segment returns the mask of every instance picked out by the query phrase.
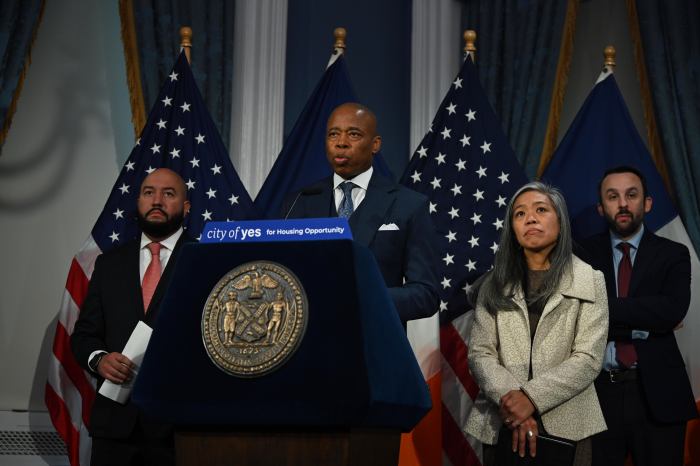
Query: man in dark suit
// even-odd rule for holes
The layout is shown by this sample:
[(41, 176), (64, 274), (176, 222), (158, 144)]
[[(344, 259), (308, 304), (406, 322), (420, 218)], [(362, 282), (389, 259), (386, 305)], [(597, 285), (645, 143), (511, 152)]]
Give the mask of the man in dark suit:
[[(138, 322), (142, 321), (152, 326), (182, 244), (190, 239), (183, 232), (182, 223), (190, 208), (184, 182), (178, 174), (168, 169), (162, 168), (154, 171), (145, 178), (141, 186), (137, 203), (138, 220), (142, 233), (140, 238), (103, 254), (97, 258), (85, 300), (71, 338), (72, 349), (78, 363), (98, 378), (100, 385), (105, 379), (119, 385), (131, 381), (133, 374), (133, 363), (121, 352)], [(148, 419), (133, 403), (120, 404), (96, 393), (88, 428), (93, 439), (91, 465), (174, 465), (172, 427)]]
[(282, 216), (290, 218), (305, 218), (339, 216), (347, 217), (355, 240), (368, 247), (373, 252), (402, 322), (430, 316), (438, 310), (437, 278), (435, 274), (436, 256), (435, 247), (436, 241), (434, 227), (429, 215), (427, 197), (397, 184), (375, 172), (372, 167), (372, 158), (381, 148), (381, 138), (377, 133), (376, 117), (370, 109), (357, 103), (346, 103), (336, 108), (328, 119), (326, 139), (326, 153), (334, 175), (289, 196), (283, 207)]
[(683, 245), (658, 236), (645, 228), (643, 218), (652, 209), (652, 198), (648, 195), (644, 177), (636, 168), (623, 166), (607, 170), (600, 183), (598, 212), (609, 222), (610, 230), (583, 241), (582, 245), (592, 266), (602, 271), (606, 279), (610, 316), (608, 342), (602, 371), (595, 384), (608, 429), (593, 437), (593, 466), (623, 466), (627, 454), (631, 453), (635, 466), (654, 465), (662, 466), (683, 465), (685, 422), (697, 416), (693, 393), (673, 331), (680, 325), (688, 310), (690, 299), (690, 263), (688, 249)]

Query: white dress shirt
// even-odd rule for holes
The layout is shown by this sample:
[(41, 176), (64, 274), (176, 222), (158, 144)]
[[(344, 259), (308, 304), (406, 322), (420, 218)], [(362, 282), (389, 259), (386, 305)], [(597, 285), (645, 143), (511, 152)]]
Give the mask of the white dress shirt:
[(353, 187), (351, 196), (353, 204), (353, 210), (357, 210), (360, 204), (365, 198), (367, 190), (373, 171), (373, 167), (370, 166), (370, 168), (364, 172), (357, 175), (353, 178), (349, 180), (344, 179), (339, 175), (334, 173), (333, 177), (334, 195), (335, 206), (337, 212), (339, 208), (344, 196), (340, 185), (345, 182), (349, 181), (356, 185)]

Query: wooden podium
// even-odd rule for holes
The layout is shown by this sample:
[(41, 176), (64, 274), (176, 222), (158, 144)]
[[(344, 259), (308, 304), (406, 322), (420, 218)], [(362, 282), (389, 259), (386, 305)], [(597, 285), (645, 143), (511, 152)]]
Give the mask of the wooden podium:
[[(368, 249), (349, 240), (240, 244), (186, 244), (180, 256), (134, 387), (133, 401), (150, 415), (175, 424), (177, 465), (397, 465), (401, 432), (411, 430), (431, 407), (430, 395), (374, 258)], [(201, 318), (207, 297), (220, 278), (240, 264), (260, 260), (271, 261), (289, 268), (299, 278), (307, 294), (309, 306), (308, 325), (298, 349), (281, 367), (260, 377), (241, 378), (230, 375), (217, 367), (209, 358), (203, 343)]]

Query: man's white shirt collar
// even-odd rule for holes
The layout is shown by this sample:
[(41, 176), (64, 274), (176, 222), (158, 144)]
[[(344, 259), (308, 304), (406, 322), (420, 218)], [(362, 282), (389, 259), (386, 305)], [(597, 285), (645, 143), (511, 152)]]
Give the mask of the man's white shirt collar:
[[(177, 242), (183, 233), (183, 229), (181, 226), (177, 231), (167, 238), (159, 242), (161, 245), (171, 251), (173, 250)], [(146, 233), (142, 233), (141, 236), (140, 248), (142, 249), (144, 248), (153, 241), (144, 234)]]
[(358, 187), (362, 188), (366, 191), (368, 187), (371, 177), (373, 173), (373, 168), (372, 166), (367, 170), (357, 175), (353, 179), (346, 180), (334, 172), (333, 179), (333, 185), (334, 189), (338, 189), (340, 184), (346, 181), (350, 181)]

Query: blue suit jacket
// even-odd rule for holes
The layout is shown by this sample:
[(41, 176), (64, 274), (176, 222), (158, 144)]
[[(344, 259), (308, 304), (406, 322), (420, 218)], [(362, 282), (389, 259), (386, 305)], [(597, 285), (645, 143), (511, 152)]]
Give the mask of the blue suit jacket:
[[(432, 316), (438, 309), (437, 278), (435, 274), (436, 258), (435, 243), (435, 231), (428, 209), (428, 200), (425, 196), (384, 178), (375, 171), (370, 181), (365, 198), (349, 219), (354, 240), (367, 247), (373, 252), (402, 322)], [(290, 218), (312, 218), (337, 216), (333, 195), (332, 176), (289, 196), (283, 205), (283, 216)], [(399, 230), (378, 230), (383, 225), (388, 225), (394, 223)]]
[[(609, 315), (609, 331), (608, 340), (630, 339), (635, 346), (638, 358), (638, 370), (645, 397), (653, 418), (660, 422), (681, 422), (697, 417), (695, 402), (682, 357), (675, 338), (674, 329), (684, 318), (689, 309), (691, 269), (688, 250), (684, 245), (658, 236), (645, 229), (634, 262), (628, 297), (618, 298), (615, 278), (612, 249), (608, 231), (580, 242), (585, 251), (582, 258), (604, 274), (608, 293)], [(631, 333), (633, 329), (650, 331), (648, 339), (631, 339)]]

